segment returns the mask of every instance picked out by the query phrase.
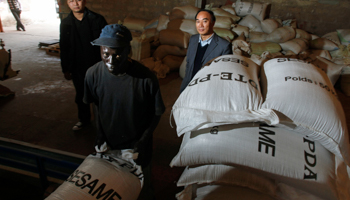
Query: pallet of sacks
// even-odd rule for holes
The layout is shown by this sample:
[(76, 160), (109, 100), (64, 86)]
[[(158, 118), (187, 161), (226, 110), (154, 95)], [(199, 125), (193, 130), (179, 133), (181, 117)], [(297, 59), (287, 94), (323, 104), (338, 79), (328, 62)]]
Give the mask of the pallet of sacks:
[(266, 61), (260, 66), (247, 57), (235, 54), (221, 56), (214, 59), (200, 70), (181, 94), (173, 106), (172, 112), (176, 126), (178, 137), (182, 136), (183, 140), (178, 153), (170, 163), (170, 167), (186, 167), (177, 184), (185, 189), (176, 195), (177, 200), (197, 199), (346, 199), (350, 199), (350, 162), (349, 137), (343, 110), (329, 76), (324, 71), (312, 64), (299, 59), (287, 58), (277, 58)]
[(119, 150), (115, 151), (110, 151), (106, 153), (94, 153), (87, 156), (81, 165), (52, 193), (45, 200), (59, 200), (63, 199), (86, 200), (102, 199), (129, 200), (136, 200), (138, 197), (142, 188), (144, 179), (141, 167), (137, 165), (133, 160), (134, 155), (131, 150)]

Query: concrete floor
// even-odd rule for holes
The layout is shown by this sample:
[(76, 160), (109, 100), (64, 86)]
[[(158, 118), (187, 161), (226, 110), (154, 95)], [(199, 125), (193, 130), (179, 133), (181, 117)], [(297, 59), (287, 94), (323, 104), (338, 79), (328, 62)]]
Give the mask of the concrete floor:
[[(5, 43), (5, 49), (12, 49), (12, 69), (21, 71), (16, 77), (0, 82), (0, 86), (15, 92), (15, 96), (0, 97), (0, 137), (21, 141), (40, 146), (86, 156), (94, 151), (93, 145), (95, 138), (94, 124), (78, 132), (74, 132), (70, 129), (77, 121), (77, 109), (74, 100), (75, 91), (72, 82), (65, 80), (61, 71), (59, 56), (48, 55), (44, 49), (38, 47), (39, 42), (59, 39), (59, 22), (56, 23), (37, 24), (26, 26), (27, 32), (16, 31), (14, 27), (4, 27), (4, 32), (0, 33), (0, 37)], [(181, 143), (181, 138), (177, 137), (175, 128), (170, 128), (169, 119), (171, 108), (178, 96), (181, 80), (178, 73), (174, 72), (164, 79), (160, 80), (162, 94), (166, 109), (154, 134), (154, 149), (153, 170), (155, 191), (157, 199), (175, 199), (175, 194), (183, 189), (177, 187), (175, 181), (177, 181), (184, 168), (170, 168), (169, 163), (176, 154)], [(9, 193), (8, 197), (1, 195), (1, 199), (22, 199), (19, 193), (15, 194), (12, 190), (1, 187), (0, 193), (5, 194)], [(0, 171), (0, 177), (8, 176), (7, 171)], [(33, 195), (28, 199), (42, 199), (35, 197), (38, 195)], [(25, 183), (22, 188), (29, 188)], [(22, 183), (29, 182), (26, 178)]]
[[(46, 50), (38, 48), (38, 43), (59, 38), (58, 29), (59, 23), (49, 23), (26, 26), (27, 32), (16, 31), (14, 27), (4, 27), (4, 32), (0, 34), (5, 43), (5, 49), (12, 49), (12, 69), (21, 71), (16, 77), (0, 82), (0, 86), (5, 87), (14, 92), (14, 96), (0, 98), (0, 137), (26, 142), (32, 144), (86, 156), (94, 151), (93, 145), (95, 137), (94, 124), (78, 132), (74, 132), (70, 129), (77, 121), (77, 113), (74, 98), (75, 92), (71, 81), (66, 81), (61, 72), (59, 57), (46, 54)], [(183, 189), (176, 187), (176, 183), (184, 168), (170, 168), (169, 163), (176, 154), (180, 146), (182, 138), (177, 137), (175, 128), (170, 128), (169, 119), (172, 106), (179, 95), (181, 80), (177, 72), (173, 72), (164, 79), (160, 79), (161, 90), (166, 109), (154, 134), (154, 146), (153, 169), (154, 183), (157, 200), (168, 200), (175, 199), (175, 194)], [(4, 180), (18, 180), (23, 184), (7, 184), (1, 185), (0, 194), (10, 194), (1, 197), (5, 200), (12, 199), (23, 199), (23, 193), (13, 192), (23, 186), (23, 191), (27, 191), (38, 180), (32, 179), (28, 184), (28, 179), (20, 181), (21, 177), (15, 177), (5, 171), (0, 171), (0, 177)], [(349, 99), (339, 91), (339, 97), (346, 113), (348, 126), (350, 117), (350, 110)], [(26, 199), (42, 199), (36, 195), (27, 194)], [(35, 192), (38, 188), (32, 188), (29, 193)]]

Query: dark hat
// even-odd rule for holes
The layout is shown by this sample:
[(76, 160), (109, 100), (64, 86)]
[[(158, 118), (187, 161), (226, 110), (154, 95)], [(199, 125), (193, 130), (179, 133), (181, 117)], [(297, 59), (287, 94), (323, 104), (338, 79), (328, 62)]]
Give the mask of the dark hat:
[(129, 46), (132, 39), (132, 37), (131, 33), (128, 29), (128, 28), (122, 25), (118, 24), (110, 24), (112, 25), (107, 25), (103, 28), (99, 38), (90, 43), (93, 45), (100, 46), (105, 46), (113, 48)]

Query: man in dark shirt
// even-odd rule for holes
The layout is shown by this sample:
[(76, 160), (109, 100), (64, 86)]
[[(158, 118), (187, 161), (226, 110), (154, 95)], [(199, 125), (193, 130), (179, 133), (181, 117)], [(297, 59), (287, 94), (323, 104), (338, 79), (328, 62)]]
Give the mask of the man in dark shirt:
[(97, 111), (95, 115), (97, 126), (96, 152), (103, 152), (108, 149), (113, 150), (133, 149), (134, 153), (138, 153), (137, 164), (142, 166), (145, 179), (144, 184), (140, 196), (141, 199), (154, 199), (154, 196), (150, 180), (151, 169), (150, 165), (152, 153), (153, 132), (158, 124), (161, 116), (165, 110), (157, 78), (149, 69), (136, 61), (128, 58), (131, 49), (130, 42), (132, 38), (131, 32), (124, 26), (117, 24), (107, 25), (102, 31), (100, 37), (91, 43), (100, 47), (102, 61), (89, 68), (86, 74), (84, 101), (86, 103), (94, 103)]
[(99, 37), (102, 29), (107, 23), (103, 16), (100, 15), (91, 11), (85, 7), (86, 0), (67, 0), (67, 3), (72, 12), (62, 21), (60, 27), (60, 54), (62, 71), (66, 80), (72, 80), (76, 91), (75, 101), (77, 105), (79, 122), (73, 126), (73, 130), (79, 130), (90, 123), (91, 117), (90, 105), (84, 104), (82, 99), (84, 95), (84, 79), (87, 69), (101, 60), (99, 49), (98, 47), (94, 47), (90, 42)]

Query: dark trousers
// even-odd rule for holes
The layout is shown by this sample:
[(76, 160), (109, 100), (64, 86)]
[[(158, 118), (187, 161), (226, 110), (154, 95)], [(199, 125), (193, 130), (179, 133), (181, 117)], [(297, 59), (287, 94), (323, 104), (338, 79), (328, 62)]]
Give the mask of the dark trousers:
[(83, 123), (90, 123), (91, 119), (91, 116), (90, 105), (83, 102), (84, 92), (84, 82), (85, 74), (73, 74), (72, 77), (73, 82), (76, 92), (75, 103), (77, 104), (78, 110), (78, 116), (79, 120)]
[(21, 11), (19, 10), (11, 10), (12, 13), (17, 22), (17, 29), (18, 31), (21, 27), (24, 31), (25, 29), (25, 28), (21, 21), (20, 17)]
[(155, 198), (154, 190), (152, 182), (152, 168), (150, 163), (148, 166), (142, 169), (143, 170), (144, 178), (144, 184), (139, 196), (137, 200), (154, 200)]

